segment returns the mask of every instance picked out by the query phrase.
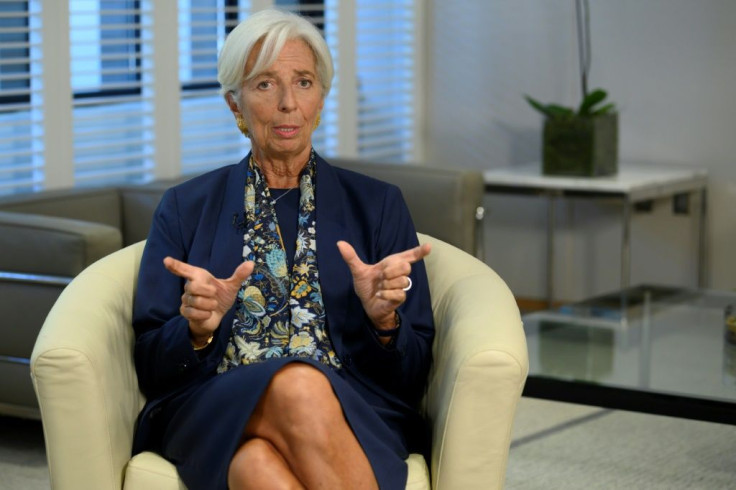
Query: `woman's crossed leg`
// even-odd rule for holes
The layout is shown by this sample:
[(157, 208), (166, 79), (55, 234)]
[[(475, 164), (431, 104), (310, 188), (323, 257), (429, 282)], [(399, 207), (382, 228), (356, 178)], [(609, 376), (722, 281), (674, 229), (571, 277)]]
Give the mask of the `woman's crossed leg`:
[(231, 460), (228, 476), (228, 484), (231, 489), (305, 488), (310, 489), (377, 489), (378, 485), (369, 462), (347, 421), (329, 380), (317, 369), (305, 363), (296, 362), (285, 366), (275, 374), (256, 407), (244, 431), (243, 442)]

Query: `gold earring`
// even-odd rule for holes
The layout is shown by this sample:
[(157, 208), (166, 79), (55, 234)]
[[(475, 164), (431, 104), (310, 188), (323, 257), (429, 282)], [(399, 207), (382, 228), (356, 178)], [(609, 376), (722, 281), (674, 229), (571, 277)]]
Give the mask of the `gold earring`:
[(243, 134), (244, 136), (248, 137), (248, 128), (241, 114), (237, 114), (236, 117), (236, 124), (239, 129)]
[(315, 121), (314, 125), (313, 130), (317, 128), (320, 124), (321, 120), (321, 114), (318, 114), (318, 115)]

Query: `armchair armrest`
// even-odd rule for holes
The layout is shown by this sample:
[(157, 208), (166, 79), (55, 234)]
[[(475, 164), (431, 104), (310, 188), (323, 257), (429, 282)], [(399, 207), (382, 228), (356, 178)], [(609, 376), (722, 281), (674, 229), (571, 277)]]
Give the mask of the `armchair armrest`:
[(98, 259), (119, 249), (122, 245), (121, 231), (112, 226), (84, 221), (22, 213), (0, 211), (0, 248), (3, 252), (0, 256), (0, 271), (16, 272), (58, 276), (74, 276)]
[(136, 418), (143, 404), (143, 396), (139, 393), (133, 359), (132, 302), (143, 246), (142, 242), (121, 250), (92, 265), (77, 276), (61, 295), (49, 314), (37, 339), (31, 358), (31, 373), (43, 420), (52, 487), (60, 490), (81, 488), (118, 489), (122, 487), (125, 466), (129, 460)]
[(434, 250), (425, 260), (429, 276), (436, 330), (434, 361), (426, 398), (426, 409), (433, 426), (433, 442), (431, 468), (434, 488), (493, 489), (503, 488), (513, 421), (516, 409), (528, 372), (528, 360), (524, 331), (515, 299), (502, 279), (484, 263), (443, 242), (419, 234), (420, 242), (431, 241)]

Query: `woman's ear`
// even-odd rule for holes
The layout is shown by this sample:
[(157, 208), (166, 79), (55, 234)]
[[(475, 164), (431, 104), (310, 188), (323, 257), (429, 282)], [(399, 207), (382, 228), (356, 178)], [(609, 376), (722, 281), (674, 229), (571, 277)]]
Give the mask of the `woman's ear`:
[(240, 110), (237, 103), (234, 95), (233, 92), (227, 92), (229, 93), (225, 94), (225, 99), (227, 103), (229, 108), (234, 115), (237, 116), (240, 114)]

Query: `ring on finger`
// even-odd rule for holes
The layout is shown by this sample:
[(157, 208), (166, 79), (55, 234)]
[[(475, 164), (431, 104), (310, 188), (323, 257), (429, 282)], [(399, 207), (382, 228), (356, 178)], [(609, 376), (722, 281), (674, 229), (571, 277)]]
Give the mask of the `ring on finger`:
[(409, 291), (412, 287), (413, 284), (411, 278), (407, 276), (408, 284), (406, 287), (402, 288), (403, 291)]

